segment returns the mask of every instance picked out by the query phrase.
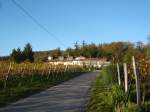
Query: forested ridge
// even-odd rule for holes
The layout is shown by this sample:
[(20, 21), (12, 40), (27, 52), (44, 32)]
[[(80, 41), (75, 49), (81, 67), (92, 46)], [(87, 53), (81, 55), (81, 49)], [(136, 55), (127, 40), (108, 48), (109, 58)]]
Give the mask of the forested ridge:
[[(13, 49), (11, 54), (9, 55), (11, 56), (0, 57), (0, 60), (5, 60), (12, 59), (14, 52), (21, 52), (26, 53), (26, 54), (30, 53), (31, 57), (30, 61), (39, 62), (41, 62), (46, 61), (48, 56), (57, 57), (62, 56), (66, 57), (71, 56), (75, 57), (80, 56), (84, 56), (88, 58), (107, 58), (108, 60), (115, 61), (126, 61), (126, 62), (130, 61), (132, 55), (133, 57), (133, 54), (136, 58), (140, 59), (145, 58), (143, 59), (149, 60), (150, 58), (150, 44), (145, 44), (142, 42), (130, 43), (132, 42), (115, 42), (99, 44), (91, 43), (87, 43), (84, 41), (81, 43), (75, 43), (73, 48), (68, 48), (64, 50), (62, 50), (59, 48), (47, 51), (34, 51), (32, 54), (32, 46), (28, 43), (25, 47), (23, 51), (19, 48), (15, 49)], [(25, 58), (22, 60), (26, 60)], [(30, 57), (29, 55), (28, 59)], [(29, 49), (29, 53), (28, 51)], [(33, 58), (32, 56), (33, 54)], [(21, 57), (23, 57), (22, 55)]]

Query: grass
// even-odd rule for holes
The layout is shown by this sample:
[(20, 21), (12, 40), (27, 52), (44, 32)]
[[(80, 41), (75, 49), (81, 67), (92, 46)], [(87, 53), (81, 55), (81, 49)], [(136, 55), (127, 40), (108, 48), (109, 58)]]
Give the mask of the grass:
[[(115, 109), (114, 105), (116, 105), (118, 101), (122, 98), (122, 95), (118, 96), (116, 92), (116, 89), (119, 89), (120, 90), (118, 86), (117, 85), (113, 85), (113, 81), (114, 82), (112, 77), (108, 75), (111, 75), (107, 73), (110, 71), (106, 70), (109, 68), (103, 68), (102, 72), (101, 70), (101, 75), (98, 77), (97, 78), (93, 85), (92, 90), (91, 98), (90, 99), (87, 110), (89, 112), (113, 112)], [(114, 98), (117, 99), (115, 102)]]
[(144, 99), (140, 107), (136, 103), (136, 98), (135, 85), (136, 84), (132, 83), (130, 92), (128, 100), (127, 97), (128, 93), (125, 93), (124, 90), (123, 83), (122, 86), (120, 86), (116, 83), (118, 82), (116, 78), (117, 76), (117, 72), (115, 66), (112, 65), (104, 68), (103, 68), (99, 76), (95, 81), (92, 87), (90, 100), (89, 101), (87, 108), (87, 112), (150, 112), (150, 88), (149, 84), (145, 84), (144, 86), (141, 86), (141, 100), (142, 98)]

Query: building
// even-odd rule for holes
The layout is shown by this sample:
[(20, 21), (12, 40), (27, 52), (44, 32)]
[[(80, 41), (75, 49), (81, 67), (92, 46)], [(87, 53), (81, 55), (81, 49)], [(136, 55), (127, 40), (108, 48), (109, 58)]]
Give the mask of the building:
[(53, 57), (49, 56), (48, 57), (48, 61), (52, 61), (53, 59)]
[(110, 64), (109, 60), (108, 62), (106, 58), (88, 58), (81, 56), (75, 58), (75, 59), (72, 57), (68, 57), (66, 58), (62, 56), (59, 57), (55, 59), (52, 57), (48, 57), (49, 64), (50, 63), (56, 65), (60, 64), (67, 65), (78, 65), (84, 67), (82, 66), (88, 67), (101, 68), (102, 66), (106, 66)]
[(84, 60), (86, 59), (86, 58), (82, 56), (78, 56), (80, 57), (76, 57), (75, 60), (81, 60), (79, 61)]
[(65, 59), (65, 57), (61, 56), (59, 56), (58, 59), (58, 61), (64, 61)]

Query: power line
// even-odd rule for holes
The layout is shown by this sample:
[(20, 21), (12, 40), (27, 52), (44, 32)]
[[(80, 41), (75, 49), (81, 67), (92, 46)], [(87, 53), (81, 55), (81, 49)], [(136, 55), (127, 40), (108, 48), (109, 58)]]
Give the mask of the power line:
[(67, 47), (61, 40), (52, 33), (43, 25), (34, 17), (22, 6), (15, 0), (12, 0), (12, 1), (14, 4), (15, 5), (27, 15), (30, 19), (42, 29), (46, 32), (52, 37), (56, 40), (58, 41), (56, 42), (58, 42), (65, 47)]

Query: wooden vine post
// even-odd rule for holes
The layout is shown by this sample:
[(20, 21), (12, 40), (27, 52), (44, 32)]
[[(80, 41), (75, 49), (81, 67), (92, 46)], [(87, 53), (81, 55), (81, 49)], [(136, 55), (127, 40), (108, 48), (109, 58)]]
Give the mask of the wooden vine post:
[(68, 66), (68, 64), (67, 66), (66, 64), (64, 72), (65, 71), (66, 73)]
[(132, 56), (133, 66), (134, 73), (135, 77), (136, 85), (136, 91), (137, 101), (137, 105), (139, 105), (139, 107), (141, 103), (140, 98), (140, 83), (139, 72), (136, 68), (136, 65), (134, 56)]
[(125, 87), (125, 92), (129, 91), (128, 90), (128, 78), (127, 65), (125, 62), (123, 65), (124, 71), (124, 75)]
[(48, 70), (47, 78), (48, 80), (51, 73), (51, 66), (50, 67), (49, 65)]
[(5, 89), (7, 85), (7, 81), (11, 68), (12, 68), (12, 64), (10, 63), (7, 74), (6, 73), (5, 80), (4, 87)]
[(121, 85), (120, 74), (120, 70), (118, 62), (117, 65), (117, 69), (118, 77), (118, 81), (119, 87)]

